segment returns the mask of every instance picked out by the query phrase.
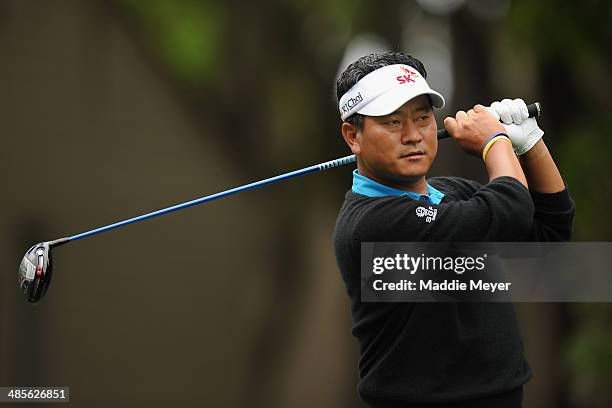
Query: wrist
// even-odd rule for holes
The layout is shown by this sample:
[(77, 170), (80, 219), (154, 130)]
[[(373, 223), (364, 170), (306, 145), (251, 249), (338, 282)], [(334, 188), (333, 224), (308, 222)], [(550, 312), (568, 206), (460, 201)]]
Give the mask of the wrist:
[(537, 161), (545, 157), (549, 153), (547, 148), (544, 142), (543, 138), (540, 138), (531, 148), (519, 156), (520, 163), (526, 162), (530, 162)]
[(493, 180), (498, 177), (505, 176), (513, 177), (526, 187), (527, 187), (527, 181), (519, 163), (519, 161), (512, 148), (512, 144), (502, 141), (498, 142), (495, 142), (490, 148), (485, 161), (486, 168), (489, 176), (489, 180)]
[(482, 150), (482, 157), (485, 162), (488, 154), (490, 150), (498, 141), (508, 141), (512, 146), (512, 142), (506, 133), (502, 132), (496, 132), (488, 138), (484, 142)]

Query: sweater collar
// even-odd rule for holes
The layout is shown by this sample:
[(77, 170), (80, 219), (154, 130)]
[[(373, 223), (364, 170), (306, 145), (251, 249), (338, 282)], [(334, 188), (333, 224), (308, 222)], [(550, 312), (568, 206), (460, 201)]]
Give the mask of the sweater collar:
[(365, 176), (359, 174), (357, 168), (353, 172), (353, 179), (352, 192), (370, 197), (401, 196), (406, 196), (414, 200), (418, 200), (427, 201), (432, 204), (440, 204), (445, 194), (436, 189), (427, 182), (428, 195), (422, 195), (417, 193), (406, 191), (383, 185)]

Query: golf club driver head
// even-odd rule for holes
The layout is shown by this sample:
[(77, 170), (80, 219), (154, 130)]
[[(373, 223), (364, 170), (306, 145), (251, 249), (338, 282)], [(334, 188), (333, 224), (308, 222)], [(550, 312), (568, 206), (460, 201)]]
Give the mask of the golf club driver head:
[(51, 246), (49, 242), (36, 243), (25, 254), (20, 265), (18, 277), (20, 288), (30, 303), (37, 304), (45, 294), (52, 278), (52, 269)]

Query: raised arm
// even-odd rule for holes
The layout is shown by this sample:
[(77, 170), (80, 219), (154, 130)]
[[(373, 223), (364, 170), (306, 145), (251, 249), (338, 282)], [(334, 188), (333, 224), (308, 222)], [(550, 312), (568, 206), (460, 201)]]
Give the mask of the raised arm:
[(531, 191), (542, 193), (555, 193), (565, 190), (565, 185), (561, 175), (543, 139), (539, 139), (533, 147), (525, 153), (519, 157), (520, 163), (528, 182)]
[(520, 99), (506, 99), (500, 102), (494, 102), (490, 109), (504, 124), (505, 129), (512, 141), (514, 151), (518, 155), (520, 163), (529, 184), (529, 188), (535, 208), (533, 224), (528, 239), (536, 241), (568, 241), (571, 236), (575, 207), (560, 173), (542, 137), (544, 133), (539, 127), (535, 118), (528, 118), (526, 104)]

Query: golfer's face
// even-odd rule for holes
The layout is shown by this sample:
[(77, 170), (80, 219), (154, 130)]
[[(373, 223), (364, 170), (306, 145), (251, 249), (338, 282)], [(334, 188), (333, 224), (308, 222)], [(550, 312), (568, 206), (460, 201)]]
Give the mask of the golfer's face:
[(400, 183), (420, 178), (426, 175), (437, 153), (437, 127), (428, 96), (419, 96), (409, 101), (392, 114), (377, 117), (371, 116), (364, 117), (361, 141), (361, 151), (360, 158), (368, 173), (383, 182)]

